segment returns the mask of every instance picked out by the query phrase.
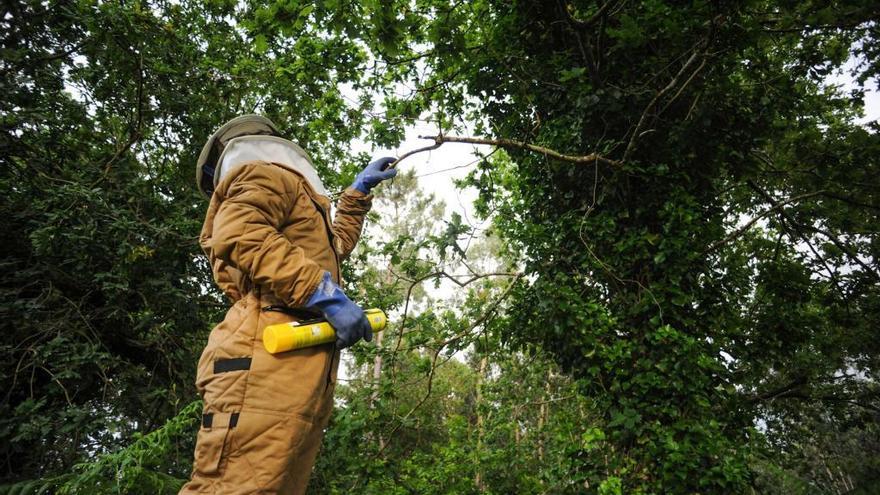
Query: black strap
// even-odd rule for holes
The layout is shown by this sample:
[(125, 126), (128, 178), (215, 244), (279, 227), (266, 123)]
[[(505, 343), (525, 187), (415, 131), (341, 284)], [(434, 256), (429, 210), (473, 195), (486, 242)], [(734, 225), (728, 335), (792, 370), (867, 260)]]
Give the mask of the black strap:
[[(203, 428), (211, 428), (213, 425), (213, 421), (214, 415), (212, 412), (207, 414), (203, 414), (202, 423)], [(239, 412), (231, 413), (228, 425), (229, 428), (233, 428), (237, 426), (238, 421), (239, 417)]]
[(270, 305), (260, 308), (264, 312), (279, 312), (291, 316), (301, 322), (304, 320), (321, 319), (321, 313), (310, 309), (298, 307), (297, 308), (278, 305)]
[(251, 366), (252, 357), (239, 357), (241, 358), (219, 359), (214, 361), (214, 374), (236, 371), (249, 370)]

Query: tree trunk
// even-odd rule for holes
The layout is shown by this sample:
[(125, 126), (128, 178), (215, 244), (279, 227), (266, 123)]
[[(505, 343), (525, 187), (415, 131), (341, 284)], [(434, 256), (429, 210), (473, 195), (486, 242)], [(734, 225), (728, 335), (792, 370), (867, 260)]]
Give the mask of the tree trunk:
[(475, 481), (475, 485), (478, 491), (482, 493), (486, 491), (480, 460), (483, 446), (484, 430), (484, 419), (480, 408), (482, 403), (482, 386), (484, 379), (488, 362), (488, 358), (485, 354), (481, 359), (476, 384), (476, 399), (475, 403), (476, 413), (477, 439), (475, 453), (475, 464), (476, 468)]
[[(370, 409), (375, 408), (375, 403), (378, 399), (382, 366), (382, 355), (378, 353), (374, 359), (372, 376), (373, 380), (373, 390), (370, 399)], [(381, 349), (382, 340), (384, 332), (378, 332), (375, 336), (376, 347)], [(377, 434), (380, 451), (385, 448), (385, 441), (381, 434)]]
[(547, 380), (545, 383), (545, 399), (541, 402), (538, 421), (538, 458), (542, 463), (544, 459), (544, 434), (543, 430), (548, 418), (549, 412), (549, 400), (551, 396), (551, 387), (552, 371), (548, 371)]
[[(383, 357), (381, 353), (384, 330), (374, 335), (376, 347), (379, 351), (374, 359), (372, 376), (373, 386), (373, 390), (370, 397), (369, 408), (373, 409), (379, 396), (380, 382), (382, 370)], [(380, 450), (384, 450), (385, 446), (385, 441), (381, 434), (377, 434)], [(391, 266), (389, 265), (385, 275), (387, 285), (391, 284)]]

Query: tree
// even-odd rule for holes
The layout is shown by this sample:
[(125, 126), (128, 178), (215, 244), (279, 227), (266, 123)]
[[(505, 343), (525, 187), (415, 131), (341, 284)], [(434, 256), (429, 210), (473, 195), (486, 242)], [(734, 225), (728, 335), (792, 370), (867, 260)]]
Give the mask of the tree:
[[(433, 2), (408, 10), (401, 3), (382, 6), (384, 35), (370, 45), (390, 65), (417, 60), (405, 76), (415, 91), (388, 107), (433, 110), (443, 135), (437, 143), (470, 140), (449, 137), (463, 118), (474, 121), (484, 141), (508, 148), (512, 161), (484, 160), (469, 182), (481, 191), (483, 213), (494, 212), (497, 231), (523, 263), (526, 275), (512, 302), (511, 320), (521, 325), (506, 332), (512, 346), (539, 345), (551, 351), (558, 363), (581, 379), (584, 393), (605, 413), (602, 430), (612, 447), (595, 456), (581, 451), (576, 469), (590, 485), (635, 492), (740, 492), (753, 483), (752, 469), (767, 441), (778, 464), (798, 447), (777, 440), (789, 435), (810, 439), (810, 433), (790, 431), (809, 410), (821, 424), (871, 424), (878, 408), (876, 374), (878, 313), (877, 210), (877, 134), (855, 124), (861, 103), (859, 88), (850, 95), (823, 85), (825, 76), (844, 65), (851, 53), (872, 53), (876, 48), (876, 6), (866, 2), (697, 2)], [(877, 74), (870, 59), (855, 71), (861, 83)], [(870, 476), (855, 485), (869, 486)]]
[[(355, 137), (386, 147), (399, 143), (406, 125), (422, 118), (438, 124), (433, 146), (476, 141), (506, 150), (486, 155), (466, 182), (480, 191), (479, 210), (492, 224), (505, 277), (484, 277), (460, 243), (474, 232), (455, 216), (412, 239), (375, 240), (346, 269), (346, 278), (360, 285), (360, 301), (403, 311), (395, 327), (408, 352), (362, 348), (354, 361), (360, 365), (384, 356), (378, 391), (370, 379), (347, 390), (327, 442), (340, 449), (382, 448), (383, 459), (343, 469), (337, 450), (325, 450), (314, 486), (321, 491), (369, 487), (374, 491), (506, 489), (566, 493), (657, 493), (826, 492), (868, 492), (876, 482), (878, 326), (878, 123), (856, 124), (865, 87), (877, 78), (877, 6), (865, 0), (746, 2), (604, 1), (229, 2), (15, 3), (2, 7), (0, 221), (6, 233), (0, 301), (3, 328), (1, 378), (10, 385), (0, 406), (5, 482), (65, 474), (76, 464), (114, 466), (114, 455), (139, 457), (144, 442), (133, 439), (165, 423), (168, 458), (144, 457), (152, 470), (180, 480), (189, 469), (190, 438), (179, 436), (191, 398), (193, 365), (204, 335), (225, 307), (195, 246), (202, 206), (191, 184), (191, 165), (204, 139), (218, 124), (237, 113), (263, 111), (312, 153), (331, 188), (343, 187), (366, 158), (347, 151)], [(453, 307), (400, 309), (419, 283), (468, 282)], [(854, 59), (853, 89), (828, 87), (826, 77)], [(397, 274), (388, 280), (362, 263), (377, 251)], [(468, 365), (445, 359), (469, 352)], [(529, 369), (532, 353), (543, 364)]]
[[(226, 2), (134, 2), (129, 4), (86, 2), (11, 2), (2, 7), (0, 127), (0, 225), (7, 234), (2, 255), (4, 274), (0, 289), (2, 328), (0, 379), (6, 385), (0, 407), (0, 440), (4, 480), (30, 479), (68, 472), (74, 464), (129, 444), (136, 434), (153, 431), (194, 399), (195, 362), (211, 323), (220, 319), (227, 304), (217, 292), (196, 241), (205, 206), (193, 187), (192, 166), (206, 137), (224, 121), (242, 112), (264, 111), (311, 152), (330, 185), (349, 182), (357, 164), (347, 145), (360, 131), (364, 113), (345, 103), (340, 87), (355, 76), (341, 64), (332, 70), (318, 64), (327, 57), (357, 60), (361, 51), (343, 35), (322, 38), (302, 37), (291, 58), (269, 58), (262, 47), (266, 41), (249, 35), (241, 27), (262, 18)], [(169, 472), (178, 477), (186, 476), (191, 466), (192, 436), (176, 448)]]

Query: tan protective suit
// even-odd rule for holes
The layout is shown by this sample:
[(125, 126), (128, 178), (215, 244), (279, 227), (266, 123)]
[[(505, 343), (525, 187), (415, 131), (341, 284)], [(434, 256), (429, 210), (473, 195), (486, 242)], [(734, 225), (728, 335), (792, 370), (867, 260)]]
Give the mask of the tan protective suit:
[(332, 407), (339, 354), (331, 344), (271, 355), (264, 350), (260, 335), (264, 326), (316, 316), (300, 310), (316, 288), (325, 270), (339, 282), (339, 262), (350, 254), (358, 240), (372, 197), (349, 187), (341, 196), (334, 222), (329, 221), (330, 200), (317, 194), (303, 176), (279, 165), (253, 161), (235, 169), (219, 182), (211, 200), (199, 241), (212, 265), (215, 281), (234, 302), (223, 322), (214, 328), (198, 365), (197, 386), (205, 401), (203, 422), (198, 434), (192, 478), (179, 493), (246, 494), (304, 494)]

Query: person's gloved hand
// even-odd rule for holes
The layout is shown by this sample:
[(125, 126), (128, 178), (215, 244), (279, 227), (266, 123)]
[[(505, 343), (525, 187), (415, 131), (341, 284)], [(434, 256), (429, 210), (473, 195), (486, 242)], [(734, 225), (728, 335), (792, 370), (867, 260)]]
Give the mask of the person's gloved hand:
[(314, 307), (321, 311), (324, 316), (336, 332), (337, 340), (336, 344), (339, 349), (350, 347), (362, 338), (368, 342), (372, 340), (372, 328), (362, 309), (347, 297), (338, 285), (332, 280), (329, 272), (324, 272), (323, 277), (315, 292), (306, 304), (307, 307)]
[(388, 165), (394, 162), (396, 159), (392, 157), (384, 157), (373, 161), (358, 174), (352, 184), (352, 187), (366, 194), (370, 194), (370, 190), (382, 181), (395, 177), (398, 172), (396, 168), (392, 169), (387, 169)]

